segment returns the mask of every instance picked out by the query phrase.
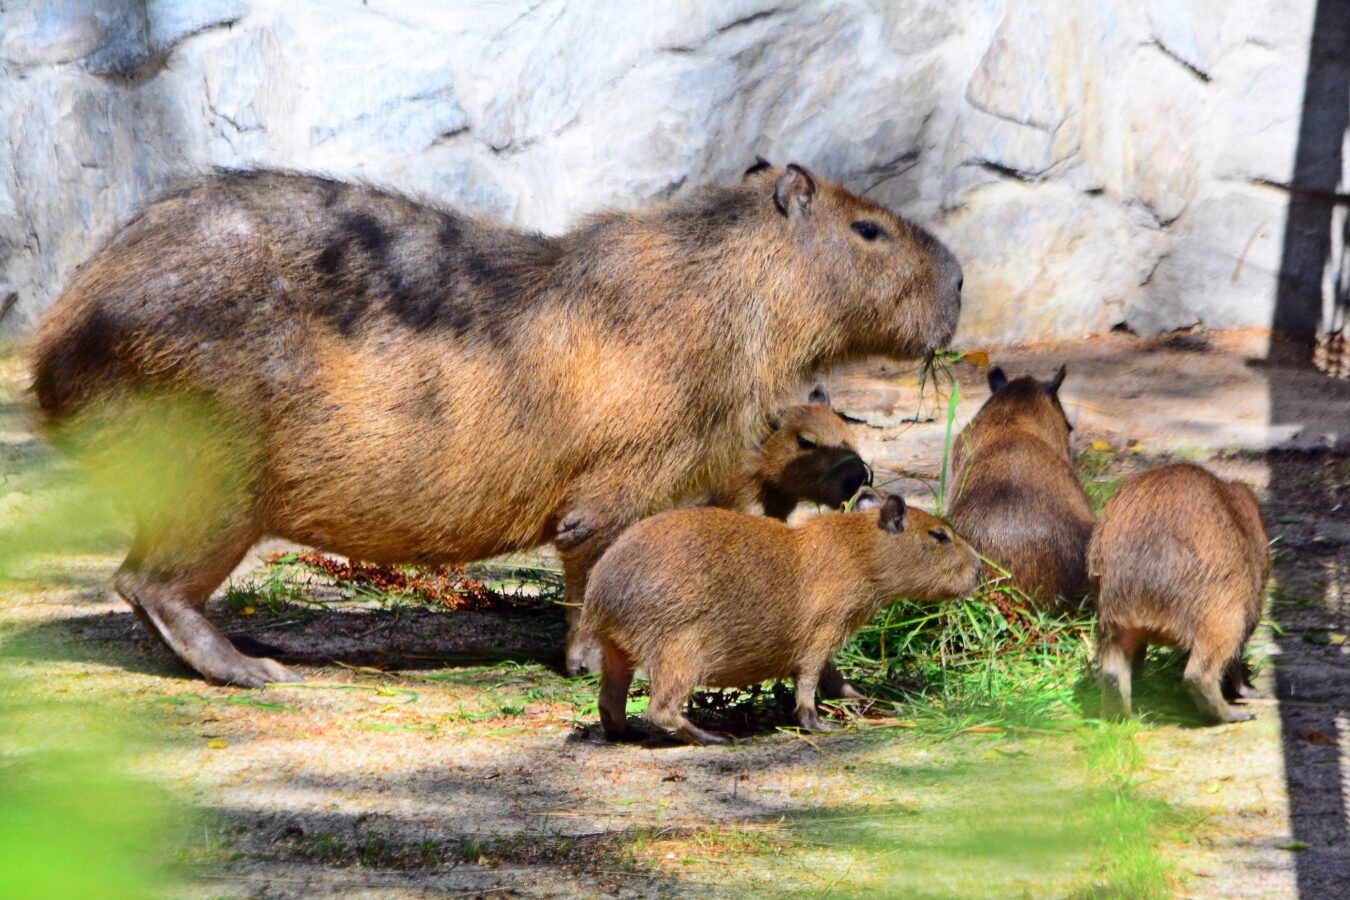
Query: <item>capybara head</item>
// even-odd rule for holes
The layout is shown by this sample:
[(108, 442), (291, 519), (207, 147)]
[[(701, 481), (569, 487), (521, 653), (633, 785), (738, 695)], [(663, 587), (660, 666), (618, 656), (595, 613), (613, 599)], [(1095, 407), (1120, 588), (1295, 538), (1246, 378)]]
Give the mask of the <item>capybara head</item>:
[(916, 600), (938, 600), (971, 594), (978, 587), (981, 562), (972, 547), (948, 525), (928, 512), (908, 507), (901, 495), (891, 494), (882, 498), (870, 489), (865, 489), (854, 504), (854, 514), (875, 517), (877, 526), (873, 534), (870, 563), (874, 568), (874, 577), (894, 595)]
[(1072, 429), (1059, 398), (1059, 390), (1066, 376), (1066, 366), (1062, 365), (1048, 382), (1040, 382), (1030, 375), (1010, 380), (1000, 367), (995, 367), (987, 374), (991, 395), (962, 433), (953, 450), (953, 471), (960, 471), (972, 448), (968, 444), (977, 442), (987, 435), (1014, 431), (1031, 434), (1061, 453), (1064, 459), (1070, 459), (1070, 436)]
[(870, 481), (870, 472), (855, 448), (847, 425), (831, 407), (829, 393), (825, 386), (817, 384), (805, 403), (790, 407), (769, 418), (771, 433), (761, 446), (758, 472), (768, 495), (778, 495), (794, 504), (802, 500), (816, 502), (830, 508), (836, 508), (852, 497), (862, 485)]
[(800, 295), (834, 307), (808, 311), (810, 321), (820, 322), (838, 318), (838, 305), (848, 303), (867, 325), (864, 346), (859, 346), (855, 335), (852, 351), (907, 355), (947, 344), (959, 317), (963, 272), (954, 255), (930, 233), (836, 183), (820, 179), (795, 162), (779, 169), (762, 160), (745, 172), (745, 186), (755, 189), (779, 232), (788, 238), (795, 259), (785, 260), (795, 271), (793, 276), (807, 279), (815, 289)]

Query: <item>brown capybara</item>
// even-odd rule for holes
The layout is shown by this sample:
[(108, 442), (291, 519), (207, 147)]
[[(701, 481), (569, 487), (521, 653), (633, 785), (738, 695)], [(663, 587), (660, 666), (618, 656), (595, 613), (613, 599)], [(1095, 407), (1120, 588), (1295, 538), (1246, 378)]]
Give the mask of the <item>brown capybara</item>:
[(1086, 556), (1094, 520), (1091, 504), (1075, 472), (1070, 447), (1070, 427), (1057, 394), (1067, 372), (1064, 366), (1045, 384), (1027, 375), (1010, 381), (997, 366), (988, 373), (991, 396), (953, 443), (950, 473), (954, 494), (948, 517), (954, 528), (970, 542), (982, 556), (1008, 571), (1014, 583), (1043, 608), (1054, 606), (1057, 598), (1077, 603), (1088, 588)]
[(1098, 637), (1103, 715), (1111, 718), (1131, 715), (1131, 679), (1134, 662), (1150, 644), (1178, 647), (1190, 653), (1183, 679), (1199, 711), (1221, 723), (1252, 719), (1252, 714), (1229, 705), (1221, 691), (1221, 678), (1234, 696), (1260, 696), (1244, 681), (1242, 650), (1259, 620), (1270, 563), (1269, 546), (1254, 493), (1244, 483), (1223, 481), (1196, 464), (1175, 464), (1128, 477), (1107, 504), (1092, 537), (1088, 558), (1090, 575), (1098, 587)]
[(977, 586), (980, 561), (971, 548), (938, 518), (907, 506), (898, 495), (881, 500), (869, 488), (860, 495), (852, 513), (816, 516), (797, 528), (772, 519), (709, 507), (668, 511), (633, 525), (609, 548), (593, 570), (583, 609), (583, 627), (600, 641), (603, 658), (599, 704), (605, 735), (614, 740), (626, 734), (626, 699), (635, 667), (646, 670), (652, 687), (646, 716), (653, 725), (692, 744), (723, 743), (728, 738), (699, 729), (684, 717), (683, 709), (695, 685), (739, 687), (777, 678), (795, 678), (797, 720), (804, 729), (829, 729), (816, 710), (816, 691), (828, 669), (837, 678), (829, 661), (846, 640), (887, 602), (899, 596), (931, 601), (969, 593)]
[[(184, 441), (177, 456), (193, 484), (220, 484), (220, 494), (194, 521), (170, 482), (129, 498), (137, 519), (132, 550), (116, 578), (117, 591), (181, 658), (212, 681), (248, 685), (297, 678), (277, 662), (242, 655), (202, 614), (207, 597), (261, 535), (270, 534), (372, 562), (465, 562), (553, 541), (562, 554), (569, 597), (581, 599), (590, 565), (624, 527), (663, 508), (710, 492), (733, 475), (763, 418), (816, 368), (869, 354), (914, 355), (948, 341), (959, 315), (961, 270), (951, 253), (927, 232), (799, 167), (758, 164), (738, 184), (705, 187), (637, 211), (598, 213), (558, 238), (525, 233), (379, 190), (309, 176), (266, 172), (223, 174), (144, 209), (79, 270), (38, 329), (32, 352), (34, 391), (50, 434), (106, 417), (101, 400), (150, 393), (206, 408), (232, 463), (228, 477), (214, 471), (221, 453)], [(576, 644), (568, 650), (573, 669), (593, 655)]]
[(732, 487), (714, 494), (713, 505), (747, 512), (757, 503), (766, 515), (785, 521), (800, 502), (814, 502), (834, 510), (850, 499), (870, 478), (870, 472), (855, 448), (848, 425), (831, 407), (828, 388), (818, 383), (811, 392), (806, 403), (793, 405), (768, 417), (769, 434), (757, 448), (748, 454)]

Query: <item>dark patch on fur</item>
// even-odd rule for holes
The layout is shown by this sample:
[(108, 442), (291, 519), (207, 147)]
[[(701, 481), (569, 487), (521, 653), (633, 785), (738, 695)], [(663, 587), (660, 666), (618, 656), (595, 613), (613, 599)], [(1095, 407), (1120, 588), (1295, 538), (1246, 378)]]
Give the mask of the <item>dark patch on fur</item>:
[(73, 412), (81, 399), (91, 393), (92, 383), (106, 378), (114, 364), (113, 351), (118, 329), (113, 319), (96, 306), (83, 321), (67, 333), (62, 341), (36, 362), (33, 387), (40, 407), (48, 416), (60, 416)]
[(333, 276), (337, 274), (341, 266), (343, 253), (342, 243), (335, 242), (328, 245), (315, 260), (315, 270), (324, 276)]
[(442, 248), (451, 248), (456, 246), (461, 242), (463, 235), (463, 229), (457, 217), (449, 213), (443, 212), (439, 214), (438, 241)]
[(381, 259), (386, 255), (390, 242), (389, 234), (374, 216), (366, 213), (357, 213), (342, 218), (342, 230), (346, 235), (375, 259)]

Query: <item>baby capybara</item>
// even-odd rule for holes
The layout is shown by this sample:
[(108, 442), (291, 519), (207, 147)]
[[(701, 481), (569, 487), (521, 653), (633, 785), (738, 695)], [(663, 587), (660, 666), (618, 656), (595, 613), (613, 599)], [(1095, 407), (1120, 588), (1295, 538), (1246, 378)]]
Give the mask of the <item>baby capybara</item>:
[[(591, 564), (626, 525), (710, 492), (733, 476), (766, 416), (815, 368), (875, 354), (912, 356), (946, 342), (957, 323), (962, 271), (951, 253), (929, 233), (799, 166), (760, 163), (735, 184), (703, 186), (640, 209), (597, 213), (557, 237), (529, 233), (362, 185), (278, 172), (226, 173), (148, 206), (78, 270), (38, 328), (32, 351), (34, 393), (49, 434), (84, 433), (86, 446), (109, 446), (96, 432), (136, 407), (123, 399), (149, 395), (203, 410), (204, 438), (164, 438), (179, 465), (147, 491), (128, 490), (137, 530), (115, 586), (152, 631), (209, 680), (250, 686), (297, 677), (278, 663), (241, 654), (204, 615), (205, 601), (257, 540), (269, 534), (372, 562), (463, 563), (552, 541), (561, 553), (568, 596), (580, 600)], [(594, 654), (573, 642), (568, 668), (583, 668)]]
[(614, 740), (626, 734), (626, 699), (635, 668), (643, 667), (652, 682), (647, 718), (654, 725), (692, 744), (725, 743), (728, 738), (696, 727), (682, 713), (695, 685), (742, 687), (770, 679), (795, 678), (797, 719), (802, 728), (827, 730), (816, 709), (816, 691), (835, 651), (888, 601), (901, 596), (931, 601), (969, 593), (976, 588), (980, 563), (973, 550), (944, 523), (923, 511), (908, 508), (898, 495), (882, 500), (866, 489), (850, 513), (817, 516), (797, 528), (772, 519), (709, 507), (668, 511), (630, 527), (603, 556), (592, 572), (583, 609), (583, 625), (603, 647), (599, 708), (606, 736)]
[(991, 395), (953, 444), (951, 474), (955, 495), (948, 517), (954, 528), (970, 542), (982, 556), (1009, 571), (1014, 583), (1044, 608), (1055, 605), (1057, 598), (1077, 602), (1087, 589), (1086, 555), (1094, 520), (1090, 502), (1075, 472), (1070, 449), (1070, 427), (1057, 394), (1067, 372), (1064, 366), (1045, 384), (1027, 375), (1010, 381), (999, 367), (989, 371), (988, 379)]
[(1235, 696), (1259, 696), (1243, 682), (1242, 651), (1260, 617), (1270, 562), (1269, 546), (1255, 496), (1246, 484), (1221, 480), (1202, 467), (1178, 463), (1126, 478), (1106, 507), (1090, 542), (1089, 570), (1098, 587), (1098, 636), (1103, 716), (1130, 716), (1133, 662), (1149, 644), (1173, 646), (1190, 652), (1184, 675), (1187, 690), (1202, 713), (1222, 723), (1251, 719), (1253, 714), (1230, 706), (1221, 693), (1221, 678)]
[(828, 389), (823, 384), (816, 384), (806, 402), (779, 411), (768, 418), (769, 436), (746, 459), (732, 487), (714, 494), (713, 504), (746, 512), (757, 503), (766, 515), (785, 521), (800, 502), (814, 502), (834, 510), (853, 497), (859, 488), (870, 480), (869, 470), (855, 448), (848, 425), (831, 407)]

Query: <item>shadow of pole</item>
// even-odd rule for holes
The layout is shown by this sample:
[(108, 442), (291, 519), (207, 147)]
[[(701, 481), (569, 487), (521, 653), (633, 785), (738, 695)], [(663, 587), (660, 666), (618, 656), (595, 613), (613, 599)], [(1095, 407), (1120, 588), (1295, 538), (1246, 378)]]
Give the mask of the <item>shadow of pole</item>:
[[(1348, 201), (1341, 182), (1344, 169), (1343, 149), (1350, 120), (1350, 0), (1317, 0), (1288, 210), (1269, 359), (1272, 368), (1312, 368), (1317, 329), (1344, 321), (1347, 303), (1344, 278), (1332, 278), (1331, 310), (1327, 309), (1323, 291), (1324, 273), (1346, 268), (1346, 245), (1333, 231)], [(1291, 827), (1294, 838), (1309, 848), (1295, 856), (1300, 897), (1344, 896), (1350, 889), (1350, 844), (1347, 840), (1346, 786), (1340, 764), (1328, 757), (1327, 738), (1338, 738), (1337, 717), (1348, 715), (1345, 686), (1327, 682), (1328, 650), (1301, 639), (1307, 628), (1325, 624), (1334, 611), (1329, 600), (1339, 563), (1335, 557), (1316, 557), (1317, 546), (1301, 546), (1292, 551), (1303, 556), (1298, 589), (1313, 605), (1277, 604), (1272, 615), (1285, 632), (1274, 663)], [(1281, 498), (1306, 495), (1311, 461), (1305, 454), (1271, 454), (1270, 495)], [(1312, 375), (1273, 377), (1270, 381), (1271, 424), (1291, 424), (1292, 392), (1305, 393)], [(1318, 515), (1333, 516), (1334, 499), (1315, 491)], [(1298, 424), (1315, 428), (1317, 423), (1300, 420)], [(1339, 435), (1342, 449), (1347, 436)]]

